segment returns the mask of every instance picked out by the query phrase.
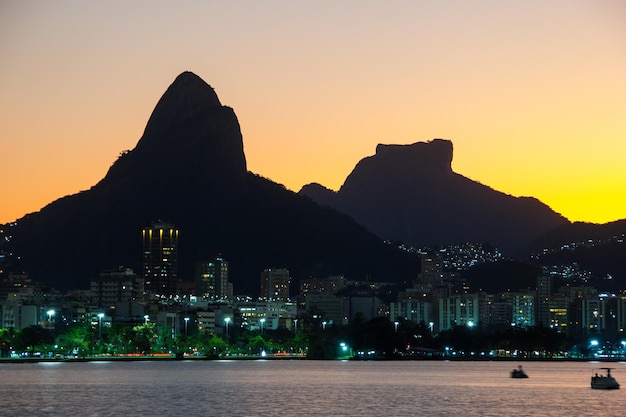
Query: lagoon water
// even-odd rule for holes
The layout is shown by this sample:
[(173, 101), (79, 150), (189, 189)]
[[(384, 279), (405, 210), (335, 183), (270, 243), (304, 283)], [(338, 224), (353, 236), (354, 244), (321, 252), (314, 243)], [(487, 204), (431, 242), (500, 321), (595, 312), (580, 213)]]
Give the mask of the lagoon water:
[(589, 385), (592, 367), (611, 366), (615, 377), (626, 389), (626, 363), (601, 364), (589, 362), (522, 362), (529, 379), (510, 379), (509, 374), (516, 362), (410, 361), (375, 362), (284, 360), (232, 361), (213, 361), (69, 362), (39, 363), (0, 363), (0, 415), (5, 416), (403, 416), (626, 416), (625, 390), (592, 390)]

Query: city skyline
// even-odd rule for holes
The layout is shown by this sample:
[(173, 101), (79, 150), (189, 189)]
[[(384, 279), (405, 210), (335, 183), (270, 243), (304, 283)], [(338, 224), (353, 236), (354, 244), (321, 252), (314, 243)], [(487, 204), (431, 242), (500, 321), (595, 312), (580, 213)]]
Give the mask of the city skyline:
[(626, 218), (626, 167), (622, 162), (626, 132), (625, 30), (620, 19), (626, 10), (621, 2), (552, 2), (545, 4), (481, 1), (468, 4), (452, 2), (396, 2), (390, 5), (371, 2), (345, 2), (329, 5), (269, 3), (240, 6), (190, 2), (176, 8), (164, 2), (85, 4), (68, 1), (54, 4), (10, 2), (2, 4), (0, 46), (6, 62), (0, 76), (1, 142), (3, 152), (0, 223), (13, 221), (63, 196), (87, 189), (102, 179), (121, 151), (134, 148), (159, 97), (180, 71), (192, 70), (214, 87), (223, 104), (233, 108), (241, 126), (248, 169), (296, 191), (303, 185), (315, 181), (336, 191), (359, 160), (374, 154), (377, 143), (407, 144), (442, 137), (454, 143), (453, 171), (514, 196), (534, 196), (572, 221), (606, 222)]

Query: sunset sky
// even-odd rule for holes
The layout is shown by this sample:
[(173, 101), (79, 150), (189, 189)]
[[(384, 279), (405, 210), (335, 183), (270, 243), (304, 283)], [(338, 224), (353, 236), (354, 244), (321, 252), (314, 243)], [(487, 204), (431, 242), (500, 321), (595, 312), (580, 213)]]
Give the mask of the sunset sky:
[(445, 137), (454, 143), (453, 171), (507, 194), (536, 197), (570, 220), (601, 223), (626, 218), (626, 1), (611, 1), (362, 1), (301, 2), (297, 1), (1, 1), (0, 10), (0, 223), (13, 221), (61, 197), (90, 188), (104, 176), (121, 151), (134, 148), (157, 101), (178, 74), (189, 69), (215, 88), (222, 104), (233, 107), (241, 125), (248, 169), (296, 191), (312, 181), (337, 190), (360, 159), (374, 154), (377, 143), (405, 144)]

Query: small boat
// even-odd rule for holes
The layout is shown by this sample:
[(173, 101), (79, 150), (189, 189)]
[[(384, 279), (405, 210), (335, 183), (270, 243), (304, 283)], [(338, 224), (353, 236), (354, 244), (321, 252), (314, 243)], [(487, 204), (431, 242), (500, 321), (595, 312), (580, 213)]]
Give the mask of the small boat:
[[(611, 369), (615, 368), (596, 368), (592, 369), (591, 386), (592, 389), (619, 389), (620, 387), (619, 383), (611, 376)], [(602, 371), (606, 371), (605, 373)]]
[(517, 369), (513, 369), (511, 372), (511, 378), (528, 378), (528, 376), (524, 371), (521, 365), (519, 365)]

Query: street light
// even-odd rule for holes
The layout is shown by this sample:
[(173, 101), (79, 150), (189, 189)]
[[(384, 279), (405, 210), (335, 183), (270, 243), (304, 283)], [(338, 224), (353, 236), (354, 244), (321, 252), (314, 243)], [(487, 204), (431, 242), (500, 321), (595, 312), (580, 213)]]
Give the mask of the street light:
[(144, 315), (144, 324), (148, 324), (147, 323), (149, 320), (149, 315)]
[(56, 315), (55, 314), (55, 310), (51, 309), (47, 311), (48, 319), (48, 326), (49, 328), (53, 327), (51, 321), (52, 323), (52, 316)]
[(432, 322), (429, 322), (429, 325), (431, 334), (433, 333), (434, 329), (434, 322), (430, 321)]
[(323, 328), (323, 330), (325, 330), (327, 323), (328, 322), (324, 321), (322, 322)]
[(399, 331), (398, 330), (399, 323), (400, 322), (396, 321), (394, 323), (395, 332)]
[(188, 322), (190, 318), (189, 317), (185, 317), (184, 319), (185, 323), (185, 334), (187, 337), (188, 331)]
[(228, 341), (228, 325), (230, 321), (230, 317), (226, 317), (224, 318), (226, 334), (226, 338)]
[(261, 333), (263, 333), (264, 329), (265, 318), (261, 318), (263, 319), (260, 319), (261, 329)]
[(294, 319), (294, 333), (297, 333), (297, 327), (298, 319)]
[(98, 316), (99, 322), (99, 339), (101, 339), (101, 335), (102, 319), (104, 317), (104, 313), (98, 313), (97, 318)]

